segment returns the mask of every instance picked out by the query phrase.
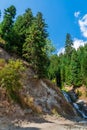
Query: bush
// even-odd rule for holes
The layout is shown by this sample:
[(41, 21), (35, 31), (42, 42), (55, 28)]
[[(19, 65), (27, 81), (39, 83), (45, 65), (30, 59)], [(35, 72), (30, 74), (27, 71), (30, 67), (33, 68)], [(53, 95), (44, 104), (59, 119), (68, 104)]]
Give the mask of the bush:
[(24, 69), (22, 62), (20, 60), (12, 61), (14, 60), (9, 60), (8, 64), (5, 65), (0, 71), (0, 86), (6, 88), (9, 98), (10, 97), (14, 99), (16, 99), (16, 95), (22, 87), (21, 79), (22, 77), (22, 72)]

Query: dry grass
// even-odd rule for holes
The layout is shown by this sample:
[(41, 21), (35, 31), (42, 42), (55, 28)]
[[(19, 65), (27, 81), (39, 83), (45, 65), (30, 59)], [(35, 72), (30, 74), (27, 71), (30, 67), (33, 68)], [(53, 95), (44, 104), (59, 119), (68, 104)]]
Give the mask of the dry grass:
[(61, 98), (62, 94), (59, 88), (49, 80), (47, 79), (43, 79), (43, 83), (44, 81), (50, 89), (51, 88), (56, 91), (59, 96), (60, 96)]
[(79, 97), (79, 99), (87, 101), (87, 87), (83, 85), (83, 86), (80, 87), (75, 90), (76, 94), (77, 93)]
[(28, 95), (19, 94), (21, 105), (25, 110), (25, 108), (29, 108), (35, 113), (42, 113), (42, 109), (41, 106), (35, 104), (34, 99), (32, 96)]

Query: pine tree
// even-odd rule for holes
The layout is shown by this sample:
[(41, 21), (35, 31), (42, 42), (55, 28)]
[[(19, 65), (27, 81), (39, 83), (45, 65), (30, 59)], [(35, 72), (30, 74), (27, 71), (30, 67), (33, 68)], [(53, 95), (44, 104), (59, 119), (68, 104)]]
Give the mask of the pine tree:
[[(50, 62), (48, 70), (48, 78), (52, 80), (56, 80), (55, 79), (57, 79), (59, 69), (59, 65), (58, 67), (59, 63), (59, 59), (57, 55), (55, 54), (51, 56), (50, 57)], [(56, 81), (57, 84), (57, 80)], [(59, 79), (58, 80), (59, 82)]]
[(16, 37), (16, 42), (15, 43), (18, 49), (17, 50), (19, 55), (22, 55), (22, 49), (23, 45), (25, 42), (27, 29), (31, 26), (32, 22), (33, 18), (34, 20), (33, 14), (31, 10), (31, 9), (28, 8), (23, 15), (18, 16), (15, 22), (14, 26), (14, 30), (17, 38)]
[(74, 50), (73, 46), (73, 42), (71, 38), (71, 36), (68, 32), (66, 35), (65, 48), (65, 82), (67, 85), (71, 85), (70, 73), (70, 69), (71, 57)]
[[(81, 52), (80, 56), (81, 70), (82, 77), (83, 85), (84, 83), (87, 87), (87, 43), (85, 46), (80, 48), (80, 54)], [(78, 50), (78, 52), (79, 52), (79, 51)]]
[(9, 47), (11, 42), (12, 38), (11, 40), (13, 33), (12, 35), (12, 31), (14, 20), (16, 13), (16, 9), (13, 5), (8, 8), (4, 10), (4, 18), (1, 24), (1, 29), (0, 33), (2, 34), (0, 34), (3, 39), (7, 42), (7, 43)]
[(46, 42), (47, 44), (46, 40), (48, 35), (46, 30), (46, 26), (45, 22), (41, 13), (38, 13), (35, 19), (34, 19), (32, 24), (27, 31), (26, 41), (23, 46), (23, 57), (26, 58), (27, 62), (28, 60), (29, 62), (33, 67), (35, 71), (35, 72), (38, 76), (40, 78), (45, 76), (47, 70), (48, 58), (46, 52)]
[(67, 56), (68, 54), (68, 57), (70, 57), (73, 49), (72, 45), (73, 47), (73, 42), (71, 38), (71, 36), (68, 32), (66, 35), (65, 48), (65, 52)]
[(76, 51), (74, 51), (71, 58), (71, 63), (70, 67), (71, 75), (71, 82), (74, 87), (78, 87), (82, 84), (81, 73), (81, 66), (78, 55)]

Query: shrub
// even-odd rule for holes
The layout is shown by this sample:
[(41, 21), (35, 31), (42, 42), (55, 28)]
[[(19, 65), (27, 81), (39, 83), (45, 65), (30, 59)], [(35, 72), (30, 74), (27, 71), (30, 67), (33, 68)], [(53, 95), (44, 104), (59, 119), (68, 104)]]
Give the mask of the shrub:
[(22, 77), (22, 73), (21, 73), (24, 69), (22, 62), (20, 60), (12, 61), (14, 60), (9, 60), (8, 64), (5, 65), (0, 71), (0, 86), (6, 88), (6, 89), (8, 96), (14, 99), (16, 99), (16, 92), (17, 94), (22, 87), (21, 79)]

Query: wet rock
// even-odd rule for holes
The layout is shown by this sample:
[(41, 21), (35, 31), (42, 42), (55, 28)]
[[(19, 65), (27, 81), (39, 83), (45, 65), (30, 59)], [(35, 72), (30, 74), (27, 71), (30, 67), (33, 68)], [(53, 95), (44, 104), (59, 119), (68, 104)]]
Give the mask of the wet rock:
[(76, 102), (78, 98), (76, 94), (73, 90), (72, 90), (68, 92), (69, 95), (72, 101), (72, 102)]

